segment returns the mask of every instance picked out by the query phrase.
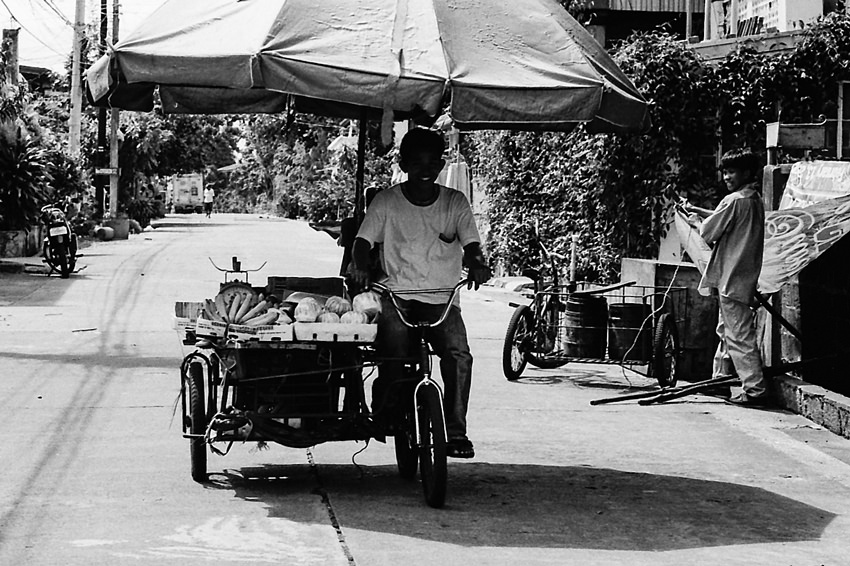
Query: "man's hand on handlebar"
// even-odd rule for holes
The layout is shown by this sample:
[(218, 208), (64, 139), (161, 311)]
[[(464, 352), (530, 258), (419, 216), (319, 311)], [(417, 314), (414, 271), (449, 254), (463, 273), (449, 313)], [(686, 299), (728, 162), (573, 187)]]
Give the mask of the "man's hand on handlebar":
[(492, 275), (488, 265), (478, 242), (474, 242), (467, 245), (464, 249), (464, 263), (468, 269), (468, 283), (467, 288), (477, 290), (484, 283), (490, 279)]

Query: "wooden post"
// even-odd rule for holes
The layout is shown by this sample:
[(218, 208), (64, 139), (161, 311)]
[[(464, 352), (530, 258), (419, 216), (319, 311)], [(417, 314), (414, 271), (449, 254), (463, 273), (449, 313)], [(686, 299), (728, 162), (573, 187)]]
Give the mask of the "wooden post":
[(844, 97), (845, 85), (850, 84), (850, 82), (842, 81), (838, 81), (838, 95), (837, 126), (837, 159), (840, 160), (843, 158), (843, 143), (844, 103)]
[(71, 157), (79, 157), (81, 132), (81, 117), (82, 99), (81, 76), (81, 45), (85, 22), (85, 0), (76, 0), (73, 43), (72, 50), (71, 91), (70, 95), (71, 101), (71, 108), (69, 122), (69, 146)]
[[(104, 168), (108, 162), (107, 119), (107, 113), (105, 108), (98, 108), (97, 135), (97, 147), (95, 159), (96, 167)], [(105, 186), (107, 182), (104, 174), (95, 174), (95, 216), (102, 219), (106, 211), (105, 210)], [(101, 0), (99, 13), (100, 15), (99, 38), (100, 42), (100, 54), (106, 53), (106, 47), (108, 28), (108, 7), (107, 0)]]
[(364, 107), (361, 111), (359, 123), (356, 175), (355, 184), (354, 215), (359, 226), (365, 214), (365, 198), (364, 191), (365, 185), (364, 181), (365, 173), (365, 158), (368, 122), (367, 117), (367, 111)]
[(686, 0), (685, 5), (686, 14), (685, 33), (685, 40), (688, 41), (693, 34), (693, 0)]
[[(110, 167), (111, 171), (109, 179), (110, 193), (110, 216), (117, 219), (119, 207), (119, 171), (118, 148), (119, 114), (120, 111), (116, 108), (111, 108), (110, 113)], [(113, 44), (118, 43), (119, 13), (119, 0), (113, 0), (113, 23), (112, 38)]]
[(18, 56), (18, 43), (19, 29), (3, 29), (2, 38), (7, 58), (5, 70), (7, 81), (14, 86), (18, 84), (19, 69)]

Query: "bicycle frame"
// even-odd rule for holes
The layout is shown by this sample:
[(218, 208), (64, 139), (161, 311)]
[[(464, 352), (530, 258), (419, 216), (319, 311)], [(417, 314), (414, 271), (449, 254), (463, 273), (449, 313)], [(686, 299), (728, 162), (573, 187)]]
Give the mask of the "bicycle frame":
[[(417, 444), (421, 445), (419, 415), (416, 409), (416, 400), (420, 389), (424, 386), (434, 386), (439, 393), (440, 409), (444, 414), (443, 397), (443, 391), (437, 382), (432, 379), (432, 370), (431, 355), (428, 343), (425, 336), (425, 329), (433, 328), (443, 323), (447, 317), (455, 297), (462, 286), (466, 285), (470, 282), (465, 280), (455, 285), (452, 289), (427, 289), (406, 291), (394, 291), (382, 284), (374, 282), (370, 286), (387, 295), (397, 312), (402, 323), (409, 328), (415, 331), (418, 349), (420, 379), (414, 389), (413, 400), (414, 405), (413, 410), (415, 425), (415, 431)], [(398, 303), (398, 294), (410, 293), (447, 292), (451, 290), (451, 294), (440, 317), (435, 322), (417, 321), (412, 321), (407, 318), (402, 308)], [(443, 431), (446, 435), (445, 422), (443, 422)]]

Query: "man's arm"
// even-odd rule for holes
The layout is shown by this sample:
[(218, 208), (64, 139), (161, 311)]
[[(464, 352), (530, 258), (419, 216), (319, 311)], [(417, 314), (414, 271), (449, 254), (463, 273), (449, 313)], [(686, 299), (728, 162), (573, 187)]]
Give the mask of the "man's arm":
[(367, 240), (358, 237), (354, 241), (352, 249), (352, 262), (349, 268), (350, 274), (353, 280), (364, 289), (368, 287), (371, 283), (369, 269), (369, 254), (372, 246)]
[(463, 262), (468, 267), (468, 274), (470, 282), (468, 288), (474, 287), (476, 290), (491, 277), (491, 272), (480, 246), (478, 241), (467, 244), (464, 248)]

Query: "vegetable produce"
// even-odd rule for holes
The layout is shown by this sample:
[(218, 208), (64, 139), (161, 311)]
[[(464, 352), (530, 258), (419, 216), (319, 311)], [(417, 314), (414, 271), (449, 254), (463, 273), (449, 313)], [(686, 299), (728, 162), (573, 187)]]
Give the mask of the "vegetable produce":
[(340, 322), (340, 316), (333, 312), (323, 312), (318, 316), (317, 322), (324, 323), (336, 323)]
[(216, 308), (216, 303), (209, 299), (205, 299), (203, 306), (203, 318), (214, 321), (219, 322), (225, 322), (222, 316), (221, 316)]
[(254, 318), (250, 320), (245, 323), (246, 326), (257, 326), (274, 324), (277, 320), (280, 315), (274, 312), (268, 312), (264, 314)]
[(381, 311), (381, 302), (380, 297), (375, 291), (366, 291), (355, 296), (352, 303), (353, 310), (365, 314), (368, 318), (368, 320), (373, 320)]
[(228, 310), (228, 317), (227, 317), (230, 322), (234, 322), (236, 319), (236, 314), (238, 311), (243, 295), (239, 294), (235, 294), (231, 303)]
[(273, 296), (265, 300), (262, 294), (257, 294), (251, 290), (243, 289), (236, 289), (232, 287), (221, 292), (214, 299), (207, 299), (203, 302), (200, 316), (206, 319), (222, 323), (255, 326), (277, 323), (282, 324), (290, 324), (293, 320), (277, 308), (272, 308), (277, 304)]
[(246, 314), (253, 305), (254, 295), (246, 293), (243, 296), (242, 302), (233, 320), (234, 323), (238, 323), (244, 319)]
[(245, 313), (238, 321), (245, 321), (249, 320), (254, 317), (267, 311), (267, 308), (269, 305), (268, 301), (262, 300), (252, 308)]
[(333, 313), (339, 316), (352, 310), (352, 303), (343, 297), (333, 296), (328, 298), (324, 307), (327, 312)]
[(294, 313), (295, 320), (299, 322), (315, 322), (321, 312), (321, 307), (315, 299), (311, 297), (305, 297), (296, 305)]
[(365, 324), (369, 322), (368, 314), (367, 316), (364, 312), (360, 312), (356, 311), (350, 311), (345, 313), (340, 317), (339, 322), (349, 324)]

